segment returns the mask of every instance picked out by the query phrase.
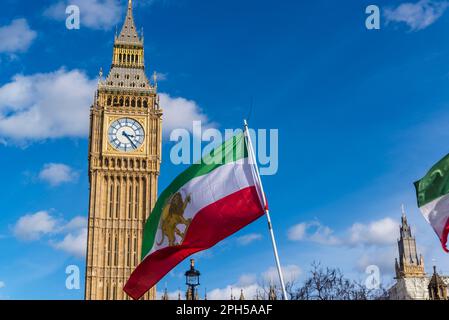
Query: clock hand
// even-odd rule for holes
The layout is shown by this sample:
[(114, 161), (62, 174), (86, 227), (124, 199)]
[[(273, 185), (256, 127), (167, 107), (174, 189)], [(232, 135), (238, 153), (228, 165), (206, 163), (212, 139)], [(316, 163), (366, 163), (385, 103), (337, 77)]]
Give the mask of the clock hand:
[(123, 130), (122, 135), (124, 136), (128, 139), (134, 148), (135, 149), (137, 149), (137, 147), (133, 141), (131, 140), (130, 135), (129, 135), (125, 132)]

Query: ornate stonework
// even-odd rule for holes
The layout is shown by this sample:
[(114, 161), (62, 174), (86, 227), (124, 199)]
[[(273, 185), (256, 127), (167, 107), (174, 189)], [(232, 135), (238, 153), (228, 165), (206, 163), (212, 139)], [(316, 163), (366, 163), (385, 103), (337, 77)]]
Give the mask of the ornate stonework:
[[(134, 22), (131, 0), (129, 0), (127, 14), (121, 33), (115, 37), (111, 70), (105, 80), (101, 79), (101, 72), (94, 103), (91, 109), (89, 151), (89, 170), (90, 190), (85, 299), (121, 300), (130, 298), (124, 293), (123, 288), (130, 274), (140, 261), (143, 230), (145, 222), (157, 199), (157, 188), (161, 157), (162, 133), (162, 111), (159, 105), (156, 80), (151, 84), (145, 73), (143, 37), (138, 35)], [(155, 287), (145, 295), (144, 299), (155, 299)]]
[(397, 279), (396, 283), (389, 291), (389, 298), (392, 300), (426, 300), (429, 298), (428, 291), (429, 278), (423, 277), (414, 278), (408, 277), (410, 278), (403, 278)]
[(397, 279), (406, 278), (412, 277), (413, 278), (426, 276), (424, 269), (424, 263), (422, 255), (418, 255), (416, 247), (416, 241), (412, 234), (410, 226), (408, 225), (407, 218), (403, 209), (401, 221), (400, 232), (400, 238), (398, 241), (399, 259), (399, 263), (397, 259), (395, 263), (396, 277)]
[(437, 272), (435, 265), (434, 267), (434, 271), (432, 276), (428, 285), (429, 297), (432, 300), (447, 300), (448, 296), (448, 291), (447, 278), (445, 282), (445, 277), (440, 276)]
[(412, 234), (410, 226), (408, 225), (407, 218), (403, 209), (400, 230), (400, 238), (398, 241), (399, 261), (396, 259), (395, 263), (396, 277), (397, 282), (389, 289), (389, 298), (392, 300), (422, 300), (447, 298), (447, 283), (449, 283), (449, 278), (444, 276), (439, 276), (436, 272), (436, 268), (434, 268), (434, 273), (431, 278), (425, 273), (423, 256), (417, 254), (416, 241)]

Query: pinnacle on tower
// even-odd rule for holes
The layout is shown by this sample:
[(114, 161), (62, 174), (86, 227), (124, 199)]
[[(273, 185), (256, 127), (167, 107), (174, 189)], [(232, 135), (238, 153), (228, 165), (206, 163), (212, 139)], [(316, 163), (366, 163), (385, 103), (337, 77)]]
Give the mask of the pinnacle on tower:
[(164, 293), (162, 297), (162, 300), (169, 300), (169, 297), (167, 288), (165, 288)]
[(128, 5), (126, 18), (120, 33), (116, 38), (116, 42), (118, 43), (125, 44), (129, 44), (142, 45), (142, 42), (138, 35), (134, 20), (133, 13), (132, 0), (129, 0)]
[(447, 300), (447, 289), (448, 287), (441, 277), (437, 272), (436, 266), (433, 266), (433, 274), (429, 282), (428, 287), (429, 296), (430, 300)]
[(277, 300), (277, 295), (275, 290), (275, 286), (271, 285), (270, 285), (268, 297), (268, 300)]
[(401, 220), (402, 226), (405, 227), (403, 226), (408, 226), (407, 218), (405, 210), (405, 207), (403, 203), (401, 206), (401, 215), (402, 213)]
[(239, 300), (245, 300), (244, 293), (243, 289), (241, 289), (241, 292)]

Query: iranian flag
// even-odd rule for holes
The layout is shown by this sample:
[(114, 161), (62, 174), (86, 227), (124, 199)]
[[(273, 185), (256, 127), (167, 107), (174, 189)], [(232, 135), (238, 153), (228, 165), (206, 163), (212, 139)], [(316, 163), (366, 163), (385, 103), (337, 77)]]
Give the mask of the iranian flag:
[(449, 154), (447, 156), (434, 165), (426, 175), (425, 177), (415, 183), (418, 205), (423, 215), (433, 228), (437, 234), (445, 252), (449, 252), (447, 246), (447, 242), (449, 230)]
[(245, 136), (242, 132), (221, 145), (200, 161), (190, 167), (176, 178), (161, 194), (145, 226), (142, 247), (142, 261), (133, 272), (123, 290), (134, 299), (138, 299), (143, 295), (171, 270), (186, 258), (195, 253), (210, 248), (222, 240), (264, 215), (264, 209), (259, 177), (255, 170), (255, 166), (249, 161), (247, 144)]

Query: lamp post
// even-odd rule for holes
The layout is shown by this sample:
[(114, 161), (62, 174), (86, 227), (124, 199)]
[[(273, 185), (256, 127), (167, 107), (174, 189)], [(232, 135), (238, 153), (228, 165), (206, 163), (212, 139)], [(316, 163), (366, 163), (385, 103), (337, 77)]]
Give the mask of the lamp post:
[(194, 259), (190, 259), (190, 268), (189, 270), (185, 272), (186, 281), (187, 289), (186, 296), (186, 300), (197, 300), (197, 292), (196, 287), (200, 285), (199, 276), (200, 278), (200, 273), (199, 271), (195, 269), (195, 263)]

